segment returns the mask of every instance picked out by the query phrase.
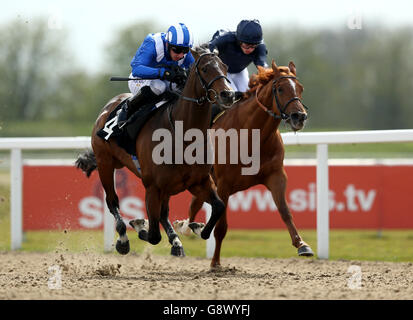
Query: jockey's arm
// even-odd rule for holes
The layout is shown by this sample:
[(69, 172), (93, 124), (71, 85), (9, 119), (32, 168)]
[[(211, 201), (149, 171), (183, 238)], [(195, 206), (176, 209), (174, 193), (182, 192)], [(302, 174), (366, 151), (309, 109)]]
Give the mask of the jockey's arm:
[(214, 39), (209, 42), (209, 49), (212, 53), (216, 48), (219, 52), (223, 48), (225, 44), (228, 40), (228, 36), (225, 35), (225, 34), (222, 36), (218, 36)]
[(269, 66), (267, 62), (267, 56), (268, 52), (266, 47), (265, 44), (260, 44), (256, 49), (257, 51), (255, 56), (254, 63), (257, 66), (261, 66), (265, 68), (268, 68)]
[(153, 42), (146, 39), (145, 40), (140, 47), (136, 53), (135, 57), (131, 61), (132, 72), (132, 76), (144, 79), (157, 79), (162, 78), (165, 72), (165, 68), (161, 67), (162, 68), (154, 67), (156, 64), (156, 55), (155, 46)]

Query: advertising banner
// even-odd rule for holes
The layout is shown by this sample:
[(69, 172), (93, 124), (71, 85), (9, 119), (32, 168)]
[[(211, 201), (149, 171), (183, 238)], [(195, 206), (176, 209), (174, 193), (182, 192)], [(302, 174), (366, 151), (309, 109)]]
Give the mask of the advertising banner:
[[(410, 191), (413, 174), (413, 165), (392, 166), (386, 165), (378, 165), (360, 166), (329, 166), (329, 185), (330, 227), (350, 229), (402, 229), (413, 228), (413, 198)], [(25, 165), (23, 171), (23, 230), (80, 229), (103, 229), (104, 192), (96, 170), (88, 180), (84, 173), (72, 166), (31, 166)], [(274, 229), (285, 228), (270, 191), (263, 186), (259, 185), (231, 196), (227, 208), (229, 228), (236, 229)], [(316, 166), (302, 166), (290, 165), (285, 167), (288, 177), (288, 184), (286, 196), (295, 223), (298, 229), (316, 229)], [(120, 202), (120, 211), (126, 222), (138, 218), (146, 218), (145, 201), (145, 191), (141, 181), (126, 169), (116, 171), (116, 188)], [(188, 191), (170, 198), (170, 220), (187, 219), (191, 195)], [(205, 213), (202, 209), (197, 216), (196, 221), (201, 222), (205, 221)]]

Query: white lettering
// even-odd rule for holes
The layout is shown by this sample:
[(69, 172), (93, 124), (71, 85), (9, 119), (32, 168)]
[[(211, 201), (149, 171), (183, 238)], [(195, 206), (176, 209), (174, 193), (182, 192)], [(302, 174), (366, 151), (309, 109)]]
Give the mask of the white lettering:
[(350, 211), (357, 211), (358, 209), (358, 207), (355, 201), (356, 194), (356, 190), (354, 186), (355, 185), (349, 184), (345, 190), (344, 193), (345, 197), (346, 195), (347, 203), (347, 209)]
[(270, 210), (268, 211), (273, 211), (277, 210), (277, 208), (273, 200), (271, 192), (267, 190), (263, 192), (259, 190), (254, 190), (255, 198), (258, 210), (261, 211), (265, 211)]
[(94, 197), (87, 197), (82, 199), (79, 203), (79, 210), (83, 215), (89, 217), (87, 218), (83, 217), (79, 218), (80, 225), (86, 228), (97, 228), (102, 224), (103, 220), (102, 208), (102, 202), (100, 198)]
[(124, 197), (120, 202), (120, 209), (124, 216), (131, 219), (131, 220), (140, 219), (145, 219), (145, 214), (143, 210), (144, 206), (144, 202), (140, 199), (137, 197)]
[(376, 191), (375, 190), (371, 190), (367, 192), (367, 197), (362, 189), (357, 191), (357, 196), (362, 210), (365, 211), (369, 211), (371, 208), (374, 201), (376, 195)]
[(154, 131), (152, 138), (153, 141), (160, 141), (163, 136), (163, 141), (155, 146), (152, 152), (152, 158), (155, 164), (172, 164), (172, 136), (169, 130), (165, 129), (158, 129)]
[(306, 200), (307, 196), (307, 192), (305, 190), (301, 189), (297, 189), (290, 192), (290, 206), (292, 210), (297, 211), (304, 211), (307, 209), (307, 205), (308, 205)]

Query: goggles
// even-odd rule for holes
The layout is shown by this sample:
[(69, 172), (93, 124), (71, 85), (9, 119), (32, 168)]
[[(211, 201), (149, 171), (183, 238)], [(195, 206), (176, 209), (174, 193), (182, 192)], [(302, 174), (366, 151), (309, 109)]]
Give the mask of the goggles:
[(170, 48), (174, 53), (179, 54), (183, 53), (185, 54), (189, 52), (189, 47), (175, 46), (170, 46)]
[(245, 43), (241, 43), (241, 46), (245, 49), (254, 49), (259, 45), (257, 44), (251, 44)]

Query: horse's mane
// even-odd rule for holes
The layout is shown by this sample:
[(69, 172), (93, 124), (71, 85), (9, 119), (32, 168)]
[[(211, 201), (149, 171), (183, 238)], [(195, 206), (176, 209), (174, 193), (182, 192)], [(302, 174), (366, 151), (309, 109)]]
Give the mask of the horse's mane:
[(208, 43), (204, 43), (200, 45), (195, 47), (194, 50), (199, 54), (210, 53), (209, 46), (209, 44)]
[[(249, 82), (249, 88), (250, 88), (247, 92), (248, 96), (252, 95), (257, 89), (259, 85), (264, 85), (274, 78), (274, 70), (271, 68), (266, 68), (258, 66), (258, 73), (251, 76)], [(278, 68), (281, 75), (288, 75), (291, 73), (289, 68), (286, 66), (280, 66)]]

